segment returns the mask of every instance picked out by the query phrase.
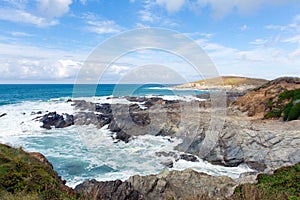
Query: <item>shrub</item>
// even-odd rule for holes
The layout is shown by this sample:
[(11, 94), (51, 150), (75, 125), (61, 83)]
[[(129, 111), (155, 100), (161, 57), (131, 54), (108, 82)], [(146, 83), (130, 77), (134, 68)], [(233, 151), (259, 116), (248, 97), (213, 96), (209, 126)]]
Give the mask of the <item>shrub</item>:
[(295, 104), (291, 109), (288, 115), (288, 121), (295, 120), (297, 120), (300, 116), (300, 102), (296, 104)]
[(288, 199), (292, 200), (296, 199), (300, 199), (300, 192), (299, 194), (300, 188), (300, 163), (296, 164), (297, 165), (287, 167), (283, 167), (275, 171), (273, 175), (266, 175), (262, 174), (258, 176), (258, 182), (255, 184), (245, 184), (241, 185), (236, 188), (232, 199), (272, 199), (284, 200)]
[(274, 108), (264, 116), (265, 119), (278, 118), (280, 118), (282, 113), (281, 109), (279, 108)]

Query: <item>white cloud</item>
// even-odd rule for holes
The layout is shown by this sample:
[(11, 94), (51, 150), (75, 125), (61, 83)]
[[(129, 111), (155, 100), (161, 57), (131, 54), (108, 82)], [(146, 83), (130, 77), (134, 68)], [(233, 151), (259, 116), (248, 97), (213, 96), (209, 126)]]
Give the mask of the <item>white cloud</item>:
[(257, 45), (265, 45), (268, 41), (269, 40), (257, 39), (251, 42), (250, 43), (250, 44)]
[(115, 21), (111, 20), (103, 20), (99, 21), (95, 20), (91, 20), (87, 21), (87, 23), (89, 25), (88, 30), (89, 30), (96, 33), (101, 34), (117, 33), (121, 31), (122, 29)]
[(249, 29), (250, 28), (246, 25), (244, 25), (239, 28), (241, 31), (245, 31)]
[(32, 24), (40, 27), (51, 26), (58, 24), (58, 22), (57, 20), (42, 18), (44, 17), (40, 17), (33, 15), (32, 14), (22, 10), (6, 9), (1, 9), (0, 7), (0, 20), (4, 20), (13, 22), (20, 23)]
[(165, 8), (169, 13), (177, 12), (181, 9), (186, 5), (192, 10), (194, 11), (198, 11), (200, 9), (209, 7), (211, 9), (213, 17), (219, 19), (236, 10), (241, 14), (248, 14), (258, 9), (263, 6), (267, 6), (280, 5), (285, 3), (296, 2), (298, 1), (296, 0), (287, 1), (285, 0), (272, 0), (274, 1), (268, 0), (235, 0), (231, 1), (225, 0), (195, 0), (197, 1), (191, 0), (156, 0), (156, 4)]
[(179, 11), (184, 4), (185, 4), (185, 0), (171, 0), (173, 1), (167, 0), (156, 0), (156, 2), (157, 4), (166, 8), (168, 12), (172, 13), (175, 12)]
[(148, 10), (140, 10), (139, 13), (140, 17), (143, 22), (149, 22), (153, 23), (157, 17), (156, 17)]
[(300, 40), (300, 34), (295, 36), (282, 40), (284, 41), (282, 42), (293, 43), (298, 43)]
[(300, 57), (300, 39), (298, 42), (298, 48), (296, 49), (290, 54), (291, 58)]
[(37, 0), (39, 10), (42, 15), (50, 18), (59, 17), (63, 15), (69, 11), (69, 6), (71, 5), (72, 1), (73, 0)]
[(276, 43), (271, 45), (261, 45), (265, 43), (264, 42), (268, 43), (268, 41), (258, 39), (252, 42), (255, 46), (247, 50), (241, 50), (233, 48), (219, 44), (206, 40), (200, 39), (196, 41), (200, 44), (215, 64), (220, 74), (224, 75), (237, 74), (244, 76), (253, 77), (258, 77), (262, 78), (273, 79), (280, 76), (300, 76), (300, 72), (297, 66), (300, 66), (300, 59), (294, 59), (300, 55), (300, 42), (296, 50), (287, 50), (283, 47)]
[(69, 59), (65, 60), (61, 59), (54, 64), (55, 70), (55, 78), (74, 78), (76, 75), (78, 71), (82, 65), (80, 62), (77, 62)]
[[(57, 18), (65, 14), (69, 11), (72, 0), (35, 0), (31, 4), (35, 6), (29, 6), (29, 0), (4, 0), (4, 3), (0, 9), (0, 20), (4, 20), (17, 23), (22, 23), (35, 25), (39, 27), (53, 26), (58, 24)], [(37, 10), (34, 9), (36, 6)]]
[(4, 83), (8, 81), (16, 83), (23, 82), (28, 80), (35, 81), (50, 82), (54, 80), (60, 82), (74, 82), (78, 71), (83, 62), (81, 61), (85, 58), (85, 53), (76, 54), (69, 52), (58, 50), (47, 49), (38, 47), (30, 46), (17, 45), (7, 44), (0, 44), (0, 71), (1, 75), (0, 79), (0, 83)]
[(174, 27), (178, 26), (178, 23), (164, 14), (164, 13), (156, 11), (157, 7), (164, 7), (166, 8), (168, 12), (172, 12), (179, 11), (176, 9), (180, 9), (181, 6), (177, 7), (181, 1), (184, 3), (185, 0), (175, 0), (171, 1), (161, 0), (145, 0), (143, 3), (143, 8), (140, 10), (138, 12), (139, 17), (144, 26), (149, 26), (148, 24), (154, 25), (153, 24), (161, 26), (170, 27)]
[(108, 71), (113, 74), (116, 75), (122, 76), (128, 72), (130, 68), (129, 66), (119, 65), (113, 65), (109, 67)]
[(23, 32), (11, 32), (10, 34), (14, 36), (20, 37), (18, 36), (25, 37), (30, 37), (34, 36), (34, 35)]
[(296, 22), (300, 21), (300, 14), (299, 14), (295, 16), (294, 21), (296, 21)]
[(156, 21), (159, 21), (159, 17), (153, 13), (152, 8), (156, 5), (154, 4), (156, 3), (151, 0), (145, 0), (143, 3), (143, 9), (138, 12), (139, 17), (140, 15), (140, 20), (144, 22), (148, 22), (153, 23)]

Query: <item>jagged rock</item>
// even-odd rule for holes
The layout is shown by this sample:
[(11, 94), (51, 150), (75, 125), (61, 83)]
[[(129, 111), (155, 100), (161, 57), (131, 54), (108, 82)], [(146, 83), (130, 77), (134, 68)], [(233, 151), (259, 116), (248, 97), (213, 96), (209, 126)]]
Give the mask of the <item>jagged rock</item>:
[(51, 129), (52, 125), (53, 126), (56, 128), (64, 128), (69, 126), (74, 125), (74, 119), (73, 115), (66, 114), (60, 115), (55, 112), (51, 112), (46, 114), (39, 120), (44, 124), (40, 127), (47, 129)]
[(198, 160), (196, 156), (189, 154), (181, 154), (180, 157), (180, 159), (187, 160), (185, 161), (197, 162)]
[(121, 130), (117, 132), (116, 135), (116, 139), (123, 141), (126, 143), (128, 143), (130, 138), (131, 138), (131, 136), (125, 132)]
[(170, 159), (168, 159), (163, 161), (162, 160), (161, 164), (169, 168), (173, 168), (173, 164), (174, 164), (172, 160)]
[(228, 177), (216, 177), (194, 171), (190, 169), (187, 169), (183, 171), (164, 171), (157, 175), (141, 176), (138, 175), (130, 177), (128, 180), (123, 182), (119, 180), (115, 181), (100, 182), (93, 180), (85, 182), (75, 187), (75, 192), (81, 192), (84, 198), (105, 199), (109, 200), (112, 199), (116, 199), (120, 200), (127, 199), (147, 200), (160, 199), (223, 199), (232, 195), (236, 183)]
[(176, 159), (174, 160), (177, 161), (180, 159), (180, 155), (179, 157), (178, 153), (174, 152), (167, 152), (161, 151), (163, 152), (155, 152), (155, 155), (159, 157), (168, 157)]
[[(78, 106), (79, 113), (75, 115), (76, 124), (94, 124), (100, 128), (107, 123), (111, 131), (116, 133), (116, 138), (129, 143), (131, 135), (144, 135), (146, 134), (178, 137), (182, 139), (183, 143), (176, 147), (176, 150), (192, 154), (212, 163), (231, 167), (240, 165), (244, 163), (261, 172), (268, 172), (283, 165), (287, 165), (294, 164), (300, 161), (300, 140), (299, 136), (300, 132), (300, 124), (296, 122), (264, 121), (250, 119), (233, 106), (228, 109), (228, 114), (223, 120), (222, 116), (216, 116), (213, 119), (211, 113), (215, 108), (207, 107), (203, 108), (200, 102), (186, 102), (168, 101), (159, 98), (147, 98), (148, 110), (141, 109), (138, 104), (123, 105), (121, 104), (94, 104), (80, 101), (72, 103)], [(211, 133), (211, 124), (212, 120), (224, 121), (223, 125), (219, 131), (214, 146), (207, 146), (211, 151), (206, 154), (202, 154), (201, 149), (206, 148), (205, 140)], [(179, 159), (178, 155), (163, 155), (169, 153), (160, 153), (156, 155), (174, 158), (175, 161)], [(192, 139), (184, 135), (192, 133)], [(81, 111), (79, 104), (87, 111)], [(200, 109), (195, 113), (195, 109), (199, 106)], [(96, 109), (99, 113), (94, 114)], [(138, 100), (136, 97), (132, 100)], [(184, 106), (184, 112), (181, 110)], [(195, 114), (200, 116), (201, 117), (194, 116)], [(194, 112), (194, 115), (189, 114)], [(93, 108), (94, 110), (89, 112)], [(157, 123), (154, 123), (156, 119)], [(151, 126), (148, 126), (150, 122)]]

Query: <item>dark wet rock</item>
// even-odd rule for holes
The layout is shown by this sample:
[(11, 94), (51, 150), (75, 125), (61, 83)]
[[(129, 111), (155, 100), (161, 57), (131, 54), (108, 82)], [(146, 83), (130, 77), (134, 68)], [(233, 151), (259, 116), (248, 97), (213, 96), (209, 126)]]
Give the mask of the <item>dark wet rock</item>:
[(69, 99), (65, 102), (72, 102), (72, 99)]
[(163, 165), (169, 168), (173, 168), (173, 161), (170, 159), (166, 159), (168, 160), (164, 160), (160, 163)]
[(51, 129), (54, 125), (55, 128), (64, 128), (69, 126), (74, 125), (74, 119), (73, 115), (66, 114), (60, 115), (55, 112), (51, 112), (46, 114), (39, 120), (44, 124), (40, 127), (47, 129)]
[(90, 198), (100, 200), (116, 200), (116, 199), (120, 200), (125, 199), (123, 200), (136, 199), (140, 199), (140, 193), (132, 188), (132, 186), (127, 182), (123, 182), (119, 180), (114, 181), (100, 182), (97, 181), (93, 179), (94, 180), (90, 180), (86, 181), (79, 185), (75, 187), (74, 191), (81, 193), (85, 199), (89, 199)]
[(121, 130), (117, 132), (116, 135), (116, 139), (123, 141), (126, 143), (128, 143), (130, 138), (131, 138), (131, 135), (130, 135), (125, 132)]
[(106, 103), (104, 104), (95, 104), (95, 111), (102, 113), (103, 115), (107, 115), (108, 116), (112, 115), (112, 109), (110, 104)]
[(175, 159), (175, 161), (179, 160), (180, 156), (179, 157), (178, 153), (174, 152), (167, 152), (161, 151), (163, 152), (155, 152), (155, 155), (159, 157), (170, 157)]
[(8, 114), (6, 113), (2, 113), (4, 114), (0, 114), (0, 118), (6, 116)]
[(43, 114), (42, 113), (42, 111), (35, 112), (33, 111), (32, 110), (31, 115)]
[(108, 127), (110, 131), (115, 132), (121, 131), (121, 130), (118, 125), (116, 121), (114, 120), (112, 120)]
[(267, 168), (266, 163), (265, 165), (263, 161), (259, 162), (255, 161), (247, 161), (246, 164), (251, 168), (256, 170), (260, 172), (262, 172)]
[(146, 111), (143, 109), (141, 109), (139, 105), (135, 104), (131, 104), (129, 107), (129, 113), (132, 120), (132, 121), (138, 125), (145, 126), (150, 124), (151, 122), (148, 111)]
[(180, 159), (181, 159), (192, 162), (197, 162), (198, 160), (196, 156), (189, 154), (182, 154), (180, 155)]
[(141, 97), (129, 96), (124, 97), (127, 98), (125, 99), (131, 102), (139, 102), (139, 103), (147, 101), (147, 98), (145, 97)]

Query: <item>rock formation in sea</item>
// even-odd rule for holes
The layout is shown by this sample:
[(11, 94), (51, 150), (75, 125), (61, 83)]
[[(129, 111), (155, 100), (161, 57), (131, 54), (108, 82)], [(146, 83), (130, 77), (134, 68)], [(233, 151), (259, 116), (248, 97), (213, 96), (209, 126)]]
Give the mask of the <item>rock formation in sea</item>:
[[(254, 181), (257, 173), (269, 173), (282, 166), (293, 165), (300, 162), (300, 125), (299, 120), (286, 122), (283, 117), (288, 104), (294, 106), (299, 103), (297, 92), (291, 92), (300, 88), (300, 82), (298, 78), (281, 78), (268, 82), (261, 80), (257, 80), (246, 87), (244, 83), (238, 87), (237, 91), (230, 90), (227, 99), (228, 106), (226, 116), (212, 116), (211, 112), (218, 112), (220, 108), (212, 107), (210, 95), (197, 96), (202, 99), (187, 102), (179, 100), (172, 101), (157, 97), (146, 98), (142, 97), (125, 97), (131, 103), (127, 104), (114, 103), (110, 104), (103, 104), (88, 102), (81, 100), (72, 100), (75, 109), (74, 120), (74, 125), (87, 125), (92, 124), (100, 128), (107, 125), (110, 130), (116, 134), (115, 139), (129, 143), (135, 136), (148, 134), (183, 138), (183, 143), (175, 148), (184, 153), (182, 158), (194, 160), (191, 155), (195, 155), (210, 163), (232, 167), (242, 165), (246, 165), (255, 170), (254, 174), (244, 174), (240, 179), (234, 180), (224, 177), (213, 177), (190, 170), (186, 170), (182, 172), (163, 172), (158, 175), (140, 176), (134, 176), (125, 181), (118, 181), (98, 182), (94, 180), (86, 181), (75, 188), (86, 196), (91, 195), (97, 199), (178, 199), (182, 198), (193, 199), (206, 198), (221, 199), (232, 194), (235, 186), (241, 183)], [(203, 142), (212, 133), (211, 123), (213, 119), (222, 122), (222, 128), (219, 132), (213, 146), (205, 147), (212, 144)], [(282, 109), (276, 120), (266, 120), (266, 115), (275, 108)], [(48, 116), (44, 119), (50, 121), (50, 127), (57, 123), (61, 117), (55, 117), (56, 121), (52, 123)], [(168, 160), (163, 164), (171, 168), (174, 164)], [(157, 156), (171, 155), (170, 152), (159, 152)], [(213, 149), (204, 155), (200, 149)], [(264, 84), (253, 89), (253, 85), (261, 83)], [(182, 137), (188, 133), (193, 133), (191, 137)], [(280, 95), (285, 97), (281, 102)], [(244, 92), (241, 88), (248, 89)]]

